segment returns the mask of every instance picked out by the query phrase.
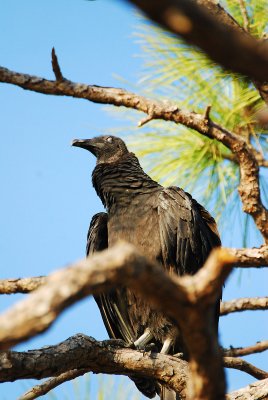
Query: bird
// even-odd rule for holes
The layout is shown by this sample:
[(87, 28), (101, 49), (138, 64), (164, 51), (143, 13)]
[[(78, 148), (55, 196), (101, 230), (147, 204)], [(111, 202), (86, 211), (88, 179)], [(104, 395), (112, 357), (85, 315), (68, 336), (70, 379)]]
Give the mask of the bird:
[[(193, 275), (202, 267), (212, 249), (221, 245), (221, 241), (215, 220), (206, 209), (181, 188), (176, 186), (164, 187), (145, 173), (134, 153), (130, 152), (122, 138), (106, 135), (88, 139), (74, 139), (71, 145), (87, 150), (96, 157), (96, 165), (92, 173), (92, 183), (106, 210), (93, 216), (88, 231), (86, 252), (87, 256), (115, 245), (120, 239), (132, 244), (150, 260), (158, 262), (168, 274), (185, 275)], [(152, 345), (156, 351), (165, 354), (187, 353), (177, 326), (166, 315), (153, 309), (136, 293), (125, 287), (121, 287), (95, 297), (106, 329), (111, 339), (119, 339), (140, 349), (145, 349)], [(161, 385), (154, 379), (131, 377), (137, 387), (146, 397), (152, 398), (159, 393), (161, 400), (170, 400), (178, 398), (175, 392)], [(215, 319), (213, 323), (217, 331), (220, 299), (215, 306)]]

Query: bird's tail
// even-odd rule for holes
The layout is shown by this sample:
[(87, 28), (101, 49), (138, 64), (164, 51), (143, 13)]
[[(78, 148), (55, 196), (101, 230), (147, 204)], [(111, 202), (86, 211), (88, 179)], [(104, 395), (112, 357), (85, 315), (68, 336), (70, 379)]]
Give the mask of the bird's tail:
[(154, 379), (131, 377), (137, 388), (143, 395), (149, 398), (151, 398), (155, 397), (156, 393), (160, 395), (160, 390), (159, 385)]
[(176, 392), (161, 385), (161, 387), (160, 400), (179, 400), (182, 398)]

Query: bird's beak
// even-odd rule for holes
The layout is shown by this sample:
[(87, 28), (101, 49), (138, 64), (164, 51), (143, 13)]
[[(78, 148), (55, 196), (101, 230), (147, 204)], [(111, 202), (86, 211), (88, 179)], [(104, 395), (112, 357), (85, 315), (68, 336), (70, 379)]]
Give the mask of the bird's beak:
[(74, 139), (71, 144), (73, 146), (82, 148), (87, 150), (94, 154), (96, 157), (97, 155), (97, 151), (100, 146), (99, 147), (99, 143), (97, 143), (93, 140), (95, 139)]

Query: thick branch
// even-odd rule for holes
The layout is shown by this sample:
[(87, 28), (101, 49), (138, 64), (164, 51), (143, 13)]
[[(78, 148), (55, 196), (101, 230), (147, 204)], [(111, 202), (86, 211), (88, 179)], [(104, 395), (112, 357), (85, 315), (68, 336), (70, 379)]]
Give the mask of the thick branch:
[(3, 382), (29, 378), (41, 379), (46, 377), (57, 376), (68, 371), (75, 369), (84, 369), (97, 373), (120, 374), (124, 375), (153, 377), (177, 391), (184, 399), (188, 369), (187, 362), (172, 356), (140, 352), (129, 348), (121, 348), (115, 345), (110, 341), (99, 342), (92, 338), (81, 334), (78, 334), (55, 346), (47, 346), (41, 349), (22, 352), (9, 351), (0, 353), (0, 381)]
[[(219, 3), (218, 1), (210, 0), (195, 0), (197, 4), (201, 5), (210, 13), (212, 17), (216, 17), (216, 19), (221, 25), (228, 26), (238, 32), (238, 34), (247, 34), (248, 37), (249, 29), (249, 21), (245, 4), (244, 0), (236, 0), (240, 3), (241, 11), (243, 15), (244, 25), (244, 29), (240, 26), (236, 20), (229, 14), (226, 11)], [(268, 79), (267, 78), (263, 81), (253, 81), (254, 84), (264, 101), (268, 104), (268, 82), (267, 84)], [(266, 167), (266, 160), (260, 159), (259, 166), (263, 162)]]
[(268, 297), (258, 297), (254, 298), (240, 298), (225, 302), (221, 303), (221, 306), (220, 311), (221, 315), (226, 315), (235, 312), (247, 311), (252, 310), (267, 310), (268, 308)]
[(259, 168), (254, 153), (248, 146), (245, 140), (241, 137), (225, 129), (211, 120), (209, 124), (205, 116), (184, 110), (179, 109), (176, 105), (168, 105), (165, 103), (156, 102), (126, 91), (122, 89), (108, 88), (75, 83), (66, 80), (62, 81), (51, 81), (23, 74), (16, 73), (0, 67), (0, 81), (17, 85), (25, 89), (47, 94), (64, 95), (87, 99), (94, 102), (109, 104), (131, 108), (147, 113), (151, 119), (162, 119), (179, 123), (191, 128), (208, 137), (217, 140), (230, 149), (237, 159), (240, 166), (240, 171), (241, 177), (240, 182), (239, 191), (243, 205), (243, 210), (252, 216), (258, 228), (268, 244), (268, 212), (262, 204), (260, 199), (259, 176)]
[[(136, 290), (156, 307), (167, 312), (179, 322), (185, 313), (185, 304), (194, 305), (202, 296), (203, 304), (211, 303), (215, 301), (223, 281), (230, 272), (230, 268), (222, 266), (232, 263), (236, 260), (223, 250), (214, 251), (208, 260), (206, 266), (191, 278), (187, 277), (178, 278), (167, 275), (163, 269), (155, 263), (150, 262), (144, 257), (140, 255), (132, 245), (126, 244), (120, 244), (103, 252), (99, 253), (88, 259), (79, 262), (68, 268), (55, 272), (47, 278), (47, 282), (0, 317), (0, 348), (4, 349), (43, 331), (49, 327), (61, 311), (73, 303), (89, 294), (97, 294), (113, 287), (117, 284), (123, 284)], [(146, 283), (150, 280), (150, 289)]]
[(244, 388), (238, 390), (231, 393), (226, 396), (226, 400), (266, 400), (268, 397), (268, 379), (263, 379), (265, 380), (258, 381), (251, 384)]
[(182, 37), (188, 42), (198, 46), (207, 53), (209, 57), (226, 68), (243, 74), (251, 78), (263, 82), (267, 81), (268, 61), (268, 44), (257, 40), (244, 32), (235, 28), (228, 23), (225, 23), (214, 14), (213, 16), (204, 6), (204, 3), (213, 3), (204, 0), (202, 6), (198, 5), (195, 1), (189, 0), (130, 0), (136, 5), (151, 19), (158, 23), (173, 33)]
[[(268, 266), (268, 246), (263, 246), (260, 248), (245, 248), (239, 249), (231, 248), (227, 248), (226, 251), (236, 258), (236, 262), (235, 267), (263, 267)], [(38, 287), (45, 283), (47, 278), (43, 276), (43, 277), (15, 278), (0, 280), (0, 294), (25, 293), (30, 292), (34, 290)]]
[(240, 249), (232, 248), (228, 248), (227, 251), (235, 257), (237, 258), (237, 262), (236, 267), (261, 267), (268, 266), (268, 246), (263, 245), (259, 248), (244, 248)]
[(256, 343), (256, 344), (246, 347), (242, 348), (235, 348), (225, 349), (224, 351), (224, 355), (228, 357), (229, 356), (230, 357), (243, 356), (257, 353), (265, 351), (268, 349), (268, 340), (265, 341), (259, 342)]
[[(46, 283), (0, 317), (0, 345), (2, 349), (26, 339), (48, 328), (62, 310), (74, 302), (91, 293), (97, 294), (113, 287), (117, 284), (123, 284), (147, 299), (151, 306), (164, 312), (179, 324), (190, 355), (190, 368), (192, 377), (189, 381), (193, 383), (192, 392), (196, 399), (218, 397), (219, 400), (224, 397), (225, 390), (220, 351), (211, 321), (214, 317), (215, 306), (222, 284), (230, 272), (231, 266), (236, 260), (223, 249), (217, 249), (212, 252), (205, 265), (197, 274), (191, 277), (181, 277), (169, 276), (160, 266), (147, 260), (143, 256), (139, 255), (133, 246), (126, 244), (120, 244), (66, 269), (55, 273), (48, 277)], [(215, 385), (206, 385), (214, 376)], [(205, 362), (209, 357), (210, 363)], [(206, 391), (206, 396), (202, 397)]]

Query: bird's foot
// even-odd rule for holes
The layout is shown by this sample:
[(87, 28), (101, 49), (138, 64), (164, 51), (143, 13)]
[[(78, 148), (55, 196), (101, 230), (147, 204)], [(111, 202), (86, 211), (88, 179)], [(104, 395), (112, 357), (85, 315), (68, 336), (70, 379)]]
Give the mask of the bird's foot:
[(149, 352), (153, 353), (157, 353), (158, 351), (157, 347), (155, 343), (148, 343), (148, 344), (144, 346), (143, 351), (144, 353)]

